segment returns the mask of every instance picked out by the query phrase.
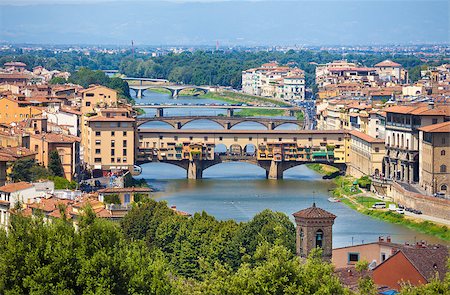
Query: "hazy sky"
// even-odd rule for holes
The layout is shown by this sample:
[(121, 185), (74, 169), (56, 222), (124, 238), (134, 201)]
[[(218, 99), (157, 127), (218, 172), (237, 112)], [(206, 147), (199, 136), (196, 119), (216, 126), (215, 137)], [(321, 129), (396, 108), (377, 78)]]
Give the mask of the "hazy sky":
[(219, 1), (215, 0), (191, 1), (151, 1), (65, 0), (0, 0), (0, 42), (70, 44), (129, 44), (132, 39), (136, 44), (155, 45), (214, 45), (217, 41), (225, 45), (277, 45), (383, 44), (450, 43), (450, 1), (446, 0), (435, 1), (403, 0), (354, 0), (340, 1), (336, 0), (264, 1)]

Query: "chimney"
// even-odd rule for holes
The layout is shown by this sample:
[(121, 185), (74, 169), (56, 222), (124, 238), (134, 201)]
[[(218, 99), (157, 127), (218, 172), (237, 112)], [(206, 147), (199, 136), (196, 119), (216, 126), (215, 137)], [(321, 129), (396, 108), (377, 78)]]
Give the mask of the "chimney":
[(388, 236), (387, 235), (386, 242), (391, 243), (391, 238), (392, 237)]
[(377, 241), (381, 242), (384, 242), (384, 240), (383, 236), (379, 236), (379, 240)]
[(434, 109), (435, 104), (433, 103), (435, 102), (431, 101), (428, 103), (428, 109), (431, 109), (429, 110)]

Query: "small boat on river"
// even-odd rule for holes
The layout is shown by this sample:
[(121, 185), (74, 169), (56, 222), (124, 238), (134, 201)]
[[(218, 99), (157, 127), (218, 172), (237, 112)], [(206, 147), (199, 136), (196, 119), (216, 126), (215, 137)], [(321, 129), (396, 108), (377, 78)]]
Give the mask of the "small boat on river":
[(332, 197), (328, 198), (328, 201), (333, 203), (340, 202), (340, 200), (336, 198)]

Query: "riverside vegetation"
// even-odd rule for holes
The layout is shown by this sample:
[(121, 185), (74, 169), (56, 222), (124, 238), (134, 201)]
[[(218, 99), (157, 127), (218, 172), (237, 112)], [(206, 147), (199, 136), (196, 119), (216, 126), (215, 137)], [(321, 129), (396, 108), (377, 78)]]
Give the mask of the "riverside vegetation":
[[(17, 206), (16, 214), (12, 215), (8, 233), (0, 228), (0, 294), (220, 294), (377, 294), (374, 285), (367, 276), (360, 280), (358, 290), (354, 293), (341, 285), (331, 265), (322, 261), (319, 248), (312, 252), (308, 259), (302, 261), (294, 255), (295, 239), (295, 227), (287, 216), (281, 213), (264, 210), (247, 223), (237, 223), (231, 220), (219, 221), (204, 212), (188, 217), (176, 215), (165, 203), (146, 199), (135, 205), (120, 223), (99, 219), (89, 207), (84, 207), (84, 214), (78, 220), (77, 230), (65, 216), (45, 223), (43, 216), (25, 217)], [(402, 294), (448, 294), (450, 279), (448, 274), (444, 282), (434, 281), (418, 288), (407, 286)], [(61, 214), (66, 209), (61, 205)]]
[[(372, 205), (381, 200), (365, 196), (360, 195), (364, 192), (359, 188), (370, 188), (370, 180), (367, 176), (358, 179), (348, 176), (339, 176), (332, 180), (336, 185), (332, 192), (333, 196), (338, 198), (347, 206), (361, 213), (386, 222), (403, 225), (419, 232), (435, 236), (446, 241), (450, 241), (450, 229), (444, 225), (439, 225), (429, 221), (417, 221), (395, 212), (384, 210), (373, 210)], [(336, 168), (320, 164), (307, 164), (308, 167), (321, 174), (329, 175), (336, 171)], [(392, 202), (386, 202), (387, 207)]]

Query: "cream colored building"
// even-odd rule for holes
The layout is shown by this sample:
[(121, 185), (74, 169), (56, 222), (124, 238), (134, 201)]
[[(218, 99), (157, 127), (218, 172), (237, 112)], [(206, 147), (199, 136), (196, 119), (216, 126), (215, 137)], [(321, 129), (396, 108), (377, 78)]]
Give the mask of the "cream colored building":
[(378, 63), (374, 65), (378, 74), (379, 78), (384, 81), (391, 81), (398, 84), (406, 83), (408, 79), (407, 71), (403, 69), (402, 65), (394, 62), (390, 60), (385, 60), (385, 61)]
[(88, 170), (100, 170), (104, 172), (129, 170), (133, 168), (134, 162), (135, 119), (131, 117), (129, 111), (123, 108), (111, 108), (107, 109), (102, 109), (99, 114), (94, 116), (85, 118), (85, 122), (82, 127), (82, 160)]
[(419, 141), (419, 184), (428, 194), (443, 193), (448, 196), (450, 193), (450, 120), (439, 124), (435, 124), (420, 128)]
[(358, 131), (354, 130), (349, 133), (351, 137), (350, 142), (348, 169), (348, 173), (354, 177), (359, 178), (366, 175), (372, 175), (379, 176), (382, 172), (382, 167), (385, 154), (384, 139), (377, 139)]
[(104, 86), (97, 85), (81, 91), (80, 92), (82, 95), (81, 107), (80, 109), (83, 114), (91, 113), (95, 113), (95, 108), (101, 107), (116, 106), (118, 102), (118, 98), (117, 91), (111, 89)]

